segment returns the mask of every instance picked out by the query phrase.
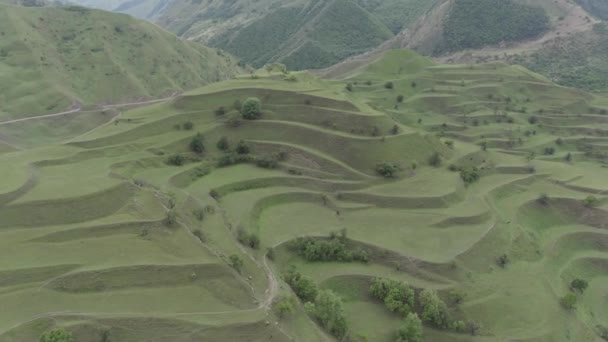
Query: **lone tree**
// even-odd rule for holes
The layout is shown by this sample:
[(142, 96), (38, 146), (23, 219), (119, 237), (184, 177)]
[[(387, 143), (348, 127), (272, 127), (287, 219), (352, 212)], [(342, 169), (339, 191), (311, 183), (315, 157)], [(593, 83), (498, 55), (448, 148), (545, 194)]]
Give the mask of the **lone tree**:
[(278, 298), (276, 302), (274, 303), (274, 307), (276, 311), (279, 318), (284, 318), (284, 317), (292, 314), (295, 313), (296, 303), (296, 299), (292, 296), (283, 296), (279, 298)]
[(562, 307), (568, 310), (573, 310), (575, 307), (577, 302), (577, 298), (575, 294), (571, 292), (569, 292), (569, 293), (562, 297), (560, 301)]
[(441, 155), (437, 152), (435, 152), (429, 157), (428, 164), (434, 167), (438, 167), (441, 166), (442, 162)]
[(590, 195), (584, 199), (583, 202), (584, 206), (588, 208), (594, 208), (598, 203), (598, 199), (594, 196)]
[(63, 328), (56, 328), (54, 329), (49, 331), (42, 334), (40, 337), (39, 341), (42, 342), (73, 342), (74, 340), (72, 334), (65, 329)]
[(575, 279), (571, 281), (570, 287), (573, 291), (577, 291), (581, 293), (582, 293), (586, 290), (588, 286), (588, 282), (585, 280), (578, 278)]
[(240, 274), (243, 266), (244, 264), (243, 260), (237, 255), (236, 254), (232, 254), (229, 258), (229, 265), (233, 268)]
[(246, 100), (242, 105), (241, 109), (241, 113), (244, 119), (251, 120), (258, 119), (261, 115), (261, 101), (255, 97), (251, 97)]
[(548, 195), (549, 194), (543, 193), (537, 198), (538, 203), (539, 203), (543, 205), (547, 205), (548, 204), (550, 199)]
[(250, 148), (245, 141), (241, 140), (237, 145), (235, 149), (235, 150), (237, 153), (238, 154), (249, 154), (250, 152)]
[(405, 319), (403, 326), (399, 329), (396, 340), (398, 342), (422, 342), (422, 324), (419, 318), (416, 313), (409, 313)]
[(204, 140), (202, 134), (199, 133), (193, 137), (190, 143), (190, 150), (198, 154), (202, 154), (205, 150), (204, 144)]
[(218, 140), (218, 141), (216, 145), (219, 150), (224, 151), (228, 150), (230, 146), (229, 142), (227, 137), (223, 136)]

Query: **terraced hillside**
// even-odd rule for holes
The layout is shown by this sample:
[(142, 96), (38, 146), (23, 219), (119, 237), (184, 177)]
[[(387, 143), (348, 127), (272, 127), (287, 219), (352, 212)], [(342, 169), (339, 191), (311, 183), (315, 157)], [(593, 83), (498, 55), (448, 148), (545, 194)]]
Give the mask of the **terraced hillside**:
[[(394, 341), (408, 311), (415, 311), (424, 322), (423, 341), (597, 341), (608, 326), (606, 311), (608, 188), (605, 177), (608, 151), (606, 99), (556, 85), (523, 68), (497, 63), (478, 65), (440, 65), (406, 50), (388, 52), (371, 63), (335, 76), (343, 80), (319, 79), (303, 72), (287, 75), (260, 71), (254, 75), (214, 84), (167, 101), (122, 112), (110, 124), (58, 143), (23, 150), (17, 139), (0, 149), (0, 289), (0, 341), (29, 341), (58, 326), (72, 333), (76, 340), (170, 341), (321, 341), (343, 336), (355, 341)], [(369, 289), (379, 276), (386, 286), (408, 282), (390, 295)], [(589, 284), (582, 292), (572, 292), (569, 285), (577, 277)], [(560, 299), (571, 292), (577, 304), (568, 308), (560, 306)], [(328, 302), (337, 309), (330, 316), (321, 314)], [(261, 101), (260, 112), (251, 97)]]
[(22, 7), (0, 4), (0, 122), (47, 113), (56, 113), (89, 105), (104, 103), (135, 102), (144, 98), (167, 96), (175, 92), (193, 88), (230, 77), (239, 70), (234, 59), (226, 54), (192, 43), (183, 41), (152, 24), (136, 20), (128, 16), (77, 7), (46, 8)]

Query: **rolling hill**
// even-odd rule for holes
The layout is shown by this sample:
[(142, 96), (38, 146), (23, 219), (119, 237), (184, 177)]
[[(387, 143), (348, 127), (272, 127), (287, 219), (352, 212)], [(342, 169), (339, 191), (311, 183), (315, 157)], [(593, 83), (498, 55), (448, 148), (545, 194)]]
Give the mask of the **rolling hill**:
[(6, 120), (52, 112), (60, 112), (68, 108), (104, 103), (131, 102), (147, 98), (158, 97), (231, 77), (238, 69), (236, 60), (224, 53), (190, 42), (183, 41), (154, 25), (123, 15), (77, 7), (20, 7), (0, 4), (0, 118)]
[[(0, 126), (0, 206), (0, 342), (34, 341), (47, 331), (71, 333), (76, 341), (340, 341), (393, 341), (407, 322), (422, 320), (422, 341), (599, 341), (608, 331), (605, 290), (608, 284), (608, 185), (605, 178), (608, 161), (608, 98), (557, 85), (525, 68), (498, 62), (456, 65), (438, 64), (409, 50), (390, 50), (365, 63), (323, 80), (304, 72), (286, 73), (264, 70), (209, 85), (154, 104), (123, 111), (110, 122), (85, 132), (67, 131), (48, 117)], [(45, 142), (44, 134), (54, 133), (53, 142)]]

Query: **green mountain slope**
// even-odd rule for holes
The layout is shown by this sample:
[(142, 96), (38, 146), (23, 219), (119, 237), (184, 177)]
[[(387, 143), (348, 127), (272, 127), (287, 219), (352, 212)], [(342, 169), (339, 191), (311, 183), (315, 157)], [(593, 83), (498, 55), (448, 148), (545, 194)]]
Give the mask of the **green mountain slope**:
[(546, 75), (558, 83), (573, 87), (590, 90), (608, 91), (608, 46), (608, 27), (606, 23), (595, 24), (594, 30), (579, 33), (559, 39), (547, 45), (535, 53), (525, 56), (515, 56), (513, 62), (527, 66), (532, 70)]
[(233, 1), (173, 1), (162, 12), (157, 21), (161, 25), (181, 36), (205, 42), (212, 46), (223, 48), (246, 61), (258, 67), (270, 62), (283, 62), (293, 69), (301, 69), (326, 67), (352, 55), (366, 51), (386, 41), (402, 28), (406, 26), (431, 7), (434, 1), (412, 0), (392, 0), (388, 1), (366, 0), (294, 0), (284, 1), (268, 0), (254, 1), (237, 0)]
[(268, 62), (284, 62), (289, 68), (298, 69), (317, 68), (334, 64), (351, 55), (365, 51), (381, 43), (392, 36), (391, 32), (382, 24), (359, 6), (347, 0), (338, 0), (327, 2), (315, 2), (303, 7), (292, 6), (280, 9), (243, 28), (234, 34), (228, 33), (210, 40), (210, 44), (226, 50), (259, 67)]
[(546, 32), (549, 27), (549, 18), (542, 7), (530, 6), (518, 3), (512, 0), (456, 0), (448, 15), (443, 22), (443, 37), (444, 41), (438, 48), (444, 51), (456, 51), (471, 48), (478, 48), (503, 42), (519, 41), (537, 37)]
[(603, 0), (577, 0), (575, 1), (584, 8), (591, 14), (601, 19), (608, 20), (608, 2)]
[(163, 95), (228, 78), (238, 69), (233, 59), (219, 52), (194, 43), (185, 42), (151, 24), (136, 20), (129, 16), (76, 7), (52, 8), (31, 8), (1, 5), (0, 12), (0, 116), (4, 118), (60, 111), (74, 103), (93, 104), (102, 102), (113, 103)]

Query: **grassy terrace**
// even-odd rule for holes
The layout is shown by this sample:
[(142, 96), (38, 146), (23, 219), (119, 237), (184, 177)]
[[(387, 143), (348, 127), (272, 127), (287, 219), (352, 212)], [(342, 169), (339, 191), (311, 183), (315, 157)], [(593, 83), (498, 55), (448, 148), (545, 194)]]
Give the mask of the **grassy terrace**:
[[(605, 289), (608, 282), (608, 206), (606, 116), (597, 113), (608, 104), (606, 99), (559, 86), (521, 68), (501, 64), (440, 66), (407, 51), (392, 51), (365, 68), (349, 71), (344, 80), (323, 80), (304, 73), (293, 74), (295, 81), (259, 70), (257, 78), (243, 77), (210, 85), (165, 102), (123, 111), (108, 123), (85, 131), (55, 131), (28, 145), (18, 136), (7, 136), (0, 153), (0, 341), (30, 341), (54, 325), (67, 328), (80, 341), (93, 341), (106, 334), (116, 341), (139, 341), (162, 337), (174, 341), (223, 340), (288, 341), (295, 337), (303, 341), (333, 340), (297, 303), (294, 314), (280, 319), (272, 303), (292, 290), (280, 277), (292, 264), (320, 288), (333, 290), (342, 298), (349, 336), (371, 341), (392, 341), (404, 319), (369, 294), (372, 278), (382, 277), (409, 282), (416, 290), (435, 289), (454, 319), (479, 323), (475, 336), (424, 326), (424, 341), (598, 341), (598, 326), (608, 326)], [(290, 241), (303, 236), (321, 238), (346, 228), (348, 245), (368, 251), (369, 262), (309, 262), (290, 247)], [(270, 169), (249, 162), (219, 167), (228, 154), (216, 144), (223, 137), (232, 151), (243, 141), (253, 159), (279, 155)], [(580, 276), (590, 283), (572, 311), (560, 307), (560, 298), (569, 292), (569, 282)], [(242, 120), (234, 104), (255, 96), (263, 102), (260, 120)], [(394, 178), (384, 178), (375, 171), (383, 161), (400, 166)], [(42, 132), (37, 122), (14, 123), (15, 131)], [(189, 147), (197, 132), (203, 136), (204, 152), (196, 154)], [(448, 300), (448, 294), (456, 289), (465, 295), (459, 306)], [(259, 244), (241, 244), (244, 234), (259, 237)], [(478, 178), (465, 182), (459, 170), (474, 172)], [(167, 162), (176, 154), (184, 158), (178, 167)], [(582, 204), (590, 194), (597, 199), (591, 206)], [(232, 256), (237, 256), (243, 265), (235, 267)], [(441, 161), (430, 166), (433, 155)]]

